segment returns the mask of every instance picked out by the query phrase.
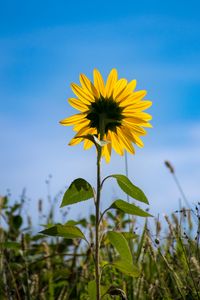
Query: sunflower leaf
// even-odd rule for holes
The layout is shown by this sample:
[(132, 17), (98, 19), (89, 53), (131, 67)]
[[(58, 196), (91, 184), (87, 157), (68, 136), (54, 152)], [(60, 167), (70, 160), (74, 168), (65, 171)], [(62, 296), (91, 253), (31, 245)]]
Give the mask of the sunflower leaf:
[(104, 268), (109, 267), (111, 267), (117, 269), (123, 273), (134, 278), (140, 276), (140, 272), (137, 266), (133, 265), (133, 263), (126, 263), (128, 262), (122, 259), (119, 259), (111, 263), (107, 262), (104, 261)]
[(133, 263), (132, 255), (129, 247), (128, 242), (121, 232), (117, 232), (111, 231), (107, 231), (107, 236), (110, 242), (117, 251), (119, 254), (119, 258), (115, 259), (112, 263), (108, 263), (104, 262), (104, 267), (109, 266), (111, 266), (130, 276), (134, 277), (138, 277), (140, 273), (138, 269)]
[(108, 238), (110, 242), (116, 249), (120, 256), (122, 260), (127, 262), (127, 264), (132, 264), (132, 255), (127, 241), (123, 235), (123, 234), (119, 232), (109, 231), (107, 233)]
[(91, 280), (93, 281), (89, 281), (88, 286), (88, 291), (89, 299), (91, 300), (95, 300), (96, 298), (96, 285), (95, 280)]
[(138, 235), (132, 232), (121, 232), (125, 238), (126, 240), (130, 240), (133, 239), (138, 238)]
[(124, 212), (125, 213), (132, 215), (144, 217), (152, 217), (152, 215), (133, 204), (127, 203), (126, 201), (122, 200), (119, 199), (119, 200), (114, 201), (110, 207), (110, 209), (117, 209)]
[(93, 189), (92, 188), (90, 184), (85, 180), (81, 178), (78, 178), (73, 181), (65, 193), (63, 197), (62, 202), (60, 207), (63, 207), (68, 205), (77, 203), (83, 201), (85, 201), (89, 199), (94, 197)]
[(21, 244), (17, 242), (0, 242), (0, 248), (3, 247), (1, 248), (11, 249), (15, 249), (13, 250), (17, 249), (21, 249)]
[(115, 174), (107, 177), (107, 178), (111, 177), (116, 179), (119, 186), (123, 191), (131, 197), (139, 201), (144, 203), (149, 204), (148, 200), (143, 191), (136, 186), (124, 175), (119, 174)]
[(86, 239), (84, 235), (80, 229), (78, 227), (70, 225), (64, 225), (58, 224), (60, 225), (56, 225), (42, 231), (40, 233), (50, 236), (53, 236), (62, 237), (66, 239), (70, 239), (77, 238), (84, 239), (86, 242)]
[(127, 264), (127, 262), (123, 260), (120, 260), (116, 261), (110, 264), (110, 265), (119, 270), (123, 273), (124, 273), (132, 277), (139, 277), (140, 273), (139, 269), (137, 267), (132, 264)]
[[(96, 284), (95, 280), (91, 280), (93, 281), (89, 281), (88, 286), (88, 292), (89, 300), (96, 300)], [(106, 295), (108, 288), (109, 287), (103, 286), (101, 284), (100, 288), (102, 297), (104, 294), (105, 296), (103, 297), (102, 298), (106, 300), (111, 299), (107, 297)]]

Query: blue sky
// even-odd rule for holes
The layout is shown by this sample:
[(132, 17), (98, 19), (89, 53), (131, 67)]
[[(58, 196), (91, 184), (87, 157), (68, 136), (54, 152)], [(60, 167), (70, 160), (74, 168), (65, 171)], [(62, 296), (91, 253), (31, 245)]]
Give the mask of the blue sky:
[[(67, 185), (75, 178), (82, 176), (95, 183), (95, 154), (93, 150), (84, 152), (81, 146), (69, 147), (66, 145), (73, 134), (71, 128), (61, 127), (57, 121), (74, 113), (65, 100), (71, 96), (70, 82), (78, 82), (79, 73), (85, 73), (91, 78), (93, 69), (97, 67), (105, 78), (112, 67), (118, 68), (119, 76), (137, 80), (139, 89), (147, 89), (149, 99), (153, 101), (153, 106), (149, 111), (153, 116), (153, 127), (144, 139), (145, 148), (136, 150), (136, 156), (128, 156), (130, 177), (135, 183), (143, 188), (149, 198), (153, 212), (160, 213), (177, 208), (179, 195), (163, 163), (165, 159), (171, 160), (175, 167), (191, 204), (199, 199), (198, 183), (200, 176), (200, 96), (200, 1), (126, 1), (122, 2), (110, 1), (78, 1), (74, 4), (67, 1), (0, 1), (0, 9), (0, 124), (2, 129), (0, 133), (1, 148), (0, 163), (1, 168), (0, 181), (0, 193), (5, 195), (7, 188), (11, 189), (14, 198), (18, 197), (23, 187), (27, 187), (27, 193), (32, 200), (31, 205), (34, 209), (36, 201), (39, 197), (45, 197), (46, 189), (44, 182), (49, 173), (53, 174), (52, 187), (53, 194)], [(110, 165), (103, 164), (103, 174), (124, 172), (124, 159), (114, 154)], [(107, 187), (105, 194), (106, 202), (119, 192), (113, 183), (111, 188)], [(78, 214), (78, 207), (74, 207)], [(88, 206), (84, 204), (87, 211)]]

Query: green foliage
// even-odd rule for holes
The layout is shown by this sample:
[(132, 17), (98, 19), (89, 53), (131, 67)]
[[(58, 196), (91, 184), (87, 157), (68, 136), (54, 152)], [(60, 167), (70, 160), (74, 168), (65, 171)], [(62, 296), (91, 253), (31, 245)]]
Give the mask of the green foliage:
[(53, 226), (40, 232), (41, 233), (46, 235), (53, 236), (62, 237), (68, 239), (78, 238), (86, 240), (85, 236), (84, 235), (81, 230), (77, 227), (72, 225), (66, 225), (68, 224), (63, 225), (60, 224)]
[[(118, 184), (123, 191), (130, 196), (135, 199), (148, 204), (148, 201), (144, 193), (129, 180), (126, 176), (117, 174), (109, 176), (102, 181), (102, 183), (99, 176), (99, 184), (95, 193), (89, 183), (83, 179), (79, 178), (73, 181), (70, 186), (65, 193), (62, 202), (61, 207), (76, 203), (90, 199), (92, 197), (94, 197), (96, 209), (100, 199), (99, 197), (95, 198), (98, 194), (103, 185), (103, 183), (107, 178), (111, 177), (116, 179)], [(126, 238), (125, 239), (124, 235), (118, 232), (113, 232), (109, 231), (107, 235), (110, 242), (116, 249), (119, 253), (120, 257), (111, 262), (108, 262), (108, 266), (109, 265), (116, 268), (127, 275), (134, 277), (138, 277), (140, 273), (137, 267), (133, 263), (132, 255)], [(41, 233), (51, 236), (57, 236), (70, 239), (73, 238), (81, 238), (87, 240), (83, 234), (78, 227), (74, 226), (78, 223), (72, 219), (63, 225), (56, 225), (52, 227), (45, 229)], [(110, 209), (115, 209), (127, 214), (136, 216), (147, 217), (151, 216), (150, 214), (133, 204), (128, 203), (122, 200), (117, 200), (108, 208), (107, 208), (98, 220), (99, 225), (103, 218), (104, 214)], [(101, 153), (101, 149), (98, 147), (102, 146), (96, 137), (88, 135), (87, 139), (91, 140), (95, 143), (98, 153)], [(95, 233), (99, 232), (99, 226), (95, 225)], [(93, 291), (92, 287), (89, 284), (89, 291)], [(100, 214), (98, 212), (95, 218)], [(95, 249), (97, 248), (98, 243)]]
[(127, 241), (121, 232), (113, 232), (109, 231), (107, 234), (111, 244), (114, 246), (118, 253), (119, 253), (120, 257), (114, 260), (111, 264), (114, 267), (118, 269), (124, 273), (130, 276), (134, 277), (138, 277), (140, 273), (136, 266), (133, 265), (133, 261), (131, 252)]
[[(95, 280), (93, 280), (89, 282), (88, 285), (88, 292), (89, 300), (96, 300), (96, 285)], [(101, 285), (100, 290), (101, 288), (101, 295), (105, 295), (103, 297), (104, 300), (108, 300), (111, 299), (107, 297), (109, 296), (106, 296), (108, 288), (104, 286)]]
[[(200, 262), (200, 234), (199, 230), (200, 210), (200, 205), (197, 205), (193, 211), (182, 209), (178, 212), (159, 220), (153, 218), (146, 220), (145, 225), (141, 229), (141, 224), (134, 216), (130, 218), (121, 210), (115, 209), (105, 215), (101, 224), (102, 232), (108, 232), (107, 238), (102, 238), (100, 253), (102, 264), (102, 300), (123, 299), (137, 300), (190, 299), (199, 300), (200, 281), (199, 283)], [(66, 228), (79, 226), (81, 232), (88, 231), (87, 238), (89, 243), (82, 243), (80, 237), (67, 239), (56, 235), (50, 238), (44, 235), (35, 233), (33, 226), (26, 221), (26, 203), (20, 200), (14, 204), (7, 196), (7, 200), (0, 198), (1, 225), (0, 230), (0, 300), (15, 299), (46, 300), (52, 299), (67, 300), (87, 300), (95, 296), (94, 269), (92, 248), (94, 243), (94, 232), (92, 223), (96, 223), (94, 215), (89, 216), (88, 221), (82, 219), (77, 221), (69, 220), (63, 226), (66, 234)], [(12, 215), (23, 217), (21, 225), (13, 227)], [(54, 209), (50, 206), (43, 223), (48, 223), (49, 215)], [(140, 272), (139, 277), (133, 277), (131, 273), (138, 272), (138, 268)], [(137, 270), (131, 270), (131, 265), (138, 266)], [(56, 224), (54, 217), (50, 222)], [(42, 212), (38, 211), (38, 217)], [(49, 230), (49, 226), (44, 230)]]
[(125, 261), (129, 264), (133, 263), (132, 262), (132, 257), (127, 240), (124, 238), (123, 234), (119, 232), (109, 231), (108, 230), (107, 235), (109, 240), (111, 244), (115, 247), (119, 254), (121, 259), (125, 262)]
[(133, 204), (131, 204), (123, 200), (116, 200), (109, 208), (118, 209), (125, 213), (132, 215), (144, 217), (152, 217), (152, 215), (150, 214)]
[(133, 184), (125, 175), (115, 174), (114, 175), (110, 175), (105, 179), (110, 178), (114, 178), (116, 179), (119, 186), (126, 194), (135, 199), (139, 201), (144, 203), (149, 204), (148, 200), (143, 191)]
[(61, 206), (62, 207), (72, 204), (79, 203), (77, 202), (85, 201), (93, 197), (94, 197), (93, 192), (93, 190), (90, 184), (85, 180), (81, 178), (78, 178), (73, 181), (70, 186), (65, 193), (62, 201)]

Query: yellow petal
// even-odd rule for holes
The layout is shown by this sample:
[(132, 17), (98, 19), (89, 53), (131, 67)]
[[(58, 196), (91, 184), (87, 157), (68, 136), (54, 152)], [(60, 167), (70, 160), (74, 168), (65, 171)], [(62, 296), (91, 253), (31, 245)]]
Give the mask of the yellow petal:
[(122, 126), (121, 129), (124, 135), (131, 141), (137, 145), (142, 148), (144, 145), (141, 139), (136, 135), (134, 135), (134, 133), (126, 127)]
[(136, 84), (136, 80), (132, 80), (132, 81), (128, 83), (125, 89), (116, 97), (116, 101), (119, 102), (125, 101), (125, 100), (130, 98), (131, 96), (132, 98), (133, 92), (134, 88), (135, 90)]
[(87, 90), (90, 95), (91, 93), (92, 98), (95, 97), (95, 98), (99, 98), (100, 96), (99, 92), (97, 90), (93, 84), (87, 77), (86, 75), (82, 74), (80, 74), (80, 82), (84, 90), (85, 89)]
[(119, 79), (115, 85), (113, 94), (113, 98), (116, 99), (123, 91), (126, 87), (127, 85), (127, 80), (125, 79), (120, 79), (120, 81)]
[(136, 135), (133, 134), (135, 140), (135, 144), (141, 148), (144, 147), (143, 141)]
[(84, 150), (88, 150), (89, 149), (94, 145), (92, 141), (85, 139), (84, 142)]
[(134, 133), (135, 134), (140, 136), (141, 135), (146, 135), (146, 131), (141, 127), (133, 124), (134, 123), (128, 122), (124, 119), (122, 122), (122, 125), (131, 129)]
[(72, 82), (71, 87), (75, 95), (83, 102), (88, 105), (92, 104), (90, 103), (93, 102), (94, 102), (94, 97), (93, 97), (88, 93), (76, 84), (74, 82), (73, 84)]
[(122, 126), (121, 125), (120, 129), (124, 137), (125, 136), (129, 141), (133, 142), (134, 141), (131, 131), (130, 132), (129, 128)]
[(130, 91), (125, 88), (115, 99), (117, 102), (123, 101), (131, 96), (131, 91)]
[[(152, 117), (150, 114), (143, 112), (136, 112), (135, 115), (136, 118), (139, 118), (144, 120), (145, 121), (149, 121), (153, 118)], [(127, 112), (126, 115), (128, 115)]]
[(127, 89), (131, 91), (132, 93), (136, 87), (137, 81), (135, 80), (130, 81), (127, 85)]
[(145, 90), (138, 90), (140, 91), (133, 92), (133, 99), (135, 99), (139, 98), (139, 99), (143, 98), (147, 95), (147, 91)]
[(145, 122), (141, 124), (142, 127), (146, 127), (150, 128), (154, 127), (150, 124), (151, 123)]
[(112, 147), (111, 149), (111, 144), (109, 143), (104, 146), (103, 147), (102, 152), (102, 156), (104, 156), (107, 163), (109, 163), (111, 155), (111, 151)]
[(144, 120), (137, 117), (137, 119), (134, 114), (130, 115), (128, 115), (124, 114), (124, 118), (123, 120), (131, 123), (135, 125), (139, 125), (142, 126), (141, 124), (145, 123), (145, 122)]
[(123, 101), (128, 98), (132, 95), (133, 95), (133, 90), (136, 86), (136, 80), (132, 80), (132, 81), (128, 83), (125, 89), (117, 96), (116, 95), (116, 99), (118, 102)]
[(65, 126), (68, 126), (77, 124), (81, 122), (82, 122), (82, 121), (86, 116), (86, 114), (84, 113), (80, 113), (78, 114), (74, 114), (74, 115), (60, 121), (60, 125), (61, 124)]
[(99, 91), (102, 96), (105, 97), (105, 88), (104, 81), (100, 73), (97, 69), (94, 69), (93, 73), (94, 79), (94, 84), (95, 88)]
[(81, 143), (83, 139), (81, 138), (75, 138), (71, 139), (71, 140), (68, 145), (70, 146), (74, 146), (80, 143), (80, 141)]
[[(89, 126), (86, 126), (84, 127), (78, 131), (78, 133), (74, 136), (77, 137), (82, 136), (90, 134), (96, 134), (96, 129), (88, 127)], [(93, 144), (93, 142), (88, 139), (84, 138), (81, 139), (84, 141), (84, 150), (87, 150), (91, 148)]]
[(119, 107), (126, 107), (128, 105), (139, 102), (141, 99), (145, 97), (147, 93), (146, 90), (140, 90), (142, 91), (133, 92), (132, 95), (131, 93), (129, 97), (127, 97), (120, 101), (119, 105), (121, 106)]
[(123, 112), (125, 112), (129, 110), (138, 111), (142, 111), (149, 108), (150, 106), (151, 108), (152, 102), (150, 101), (139, 101), (139, 102), (132, 104), (131, 104), (127, 106), (123, 109)]
[(134, 154), (135, 152), (135, 151), (129, 139), (127, 139), (129, 138), (125, 136), (121, 130), (122, 129), (118, 127), (116, 128), (117, 130), (117, 134), (121, 144), (129, 153)]
[(106, 97), (108, 98), (112, 95), (114, 87), (117, 81), (117, 75), (118, 77), (117, 71), (116, 69), (112, 69), (109, 75), (107, 80), (105, 89), (106, 91)]
[(141, 101), (133, 105), (134, 107), (134, 109), (140, 110), (144, 110), (147, 109), (152, 106), (152, 102), (150, 101), (146, 101), (148, 100), (145, 101)]
[(77, 137), (79, 137), (83, 135), (87, 135), (90, 131), (90, 128), (86, 126), (82, 128), (76, 133), (76, 134), (74, 138)]
[(74, 98), (69, 98), (68, 101), (70, 105), (74, 108), (83, 112), (83, 111), (87, 111), (88, 110), (88, 106), (81, 101), (81, 100)]
[(81, 136), (89, 134), (93, 134), (94, 131), (93, 128), (90, 128), (86, 126), (82, 128), (81, 128), (70, 142), (69, 145), (76, 145), (82, 141), (85, 139), (79, 136)]
[(114, 132), (110, 131), (110, 134), (112, 146), (116, 153), (120, 154), (118, 155), (123, 155), (124, 153), (123, 148), (122, 148), (117, 136)]
[(82, 123), (79, 123), (75, 125), (74, 124), (73, 130), (78, 132), (80, 130), (85, 127), (90, 128), (89, 126), (90, 122), (90, 120), (86, 119), (85, 119), (80, 122)]

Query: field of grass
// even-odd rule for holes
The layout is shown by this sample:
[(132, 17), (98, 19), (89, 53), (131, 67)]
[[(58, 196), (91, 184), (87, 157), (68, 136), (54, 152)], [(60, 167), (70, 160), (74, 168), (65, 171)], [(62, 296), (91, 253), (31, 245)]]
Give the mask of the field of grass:
[[(29, 299), (46, 299), (51, 300), (56, 299), (60, 300), (75, 299), (92, 299), (92, 290), (94, 283), (94, 277), (95, 273), (93, 261), (93, 254), (95, 215), (90, 215), (89, 220), (83, 219), (79, 220), (79, 227), (89, 235), (89, 245), (78, 239), (64, 239), (56, 237), (46, 237), (41, 234), (33, 234), (32, 219), (23, 218), (23, 207), (25, 203), (23, 199), (11, 205), (9, 197), (2, 197), (0, 207), (1, 224), (0, 231), (0, 299)], [(135, 278), (123, 274), (110, 266), (104, 269), (102, 275), (102, 299), (128, 299), (132, 300), (157, 299), (175, 300), (180, 299), (200, 299), (200, 252), (199, 248), (200, 232), (200, 202), (194, 208), (188, 209), (183, 208), (179, 211), (173, 213), (169, 216), (165, 216), (161, 223), (157, 218), (152, 222), (146, 221), (143, 229), (139, 228), (136, 219), (120, 212), (113, 213), (108, 212), (102, 224), (101, 231), (111, 230), (127, 232), (126, 237), (132, 253), (134, 262), (138, 267), (140, 271), (139, 277)], [(115, 248), (110, 246), (107, 238), (103, 235), (101, 246), (101, 261), (106, 260), (112, 262), (118, 254)], [(57, 222), (53, 218), (53, 211), (50, 207), (45, 223), (50, 224)], [(41, 199), (38, 203), (38, 215), (43, 215)], [(104, 295), (109, 286), (109, 295)]]

